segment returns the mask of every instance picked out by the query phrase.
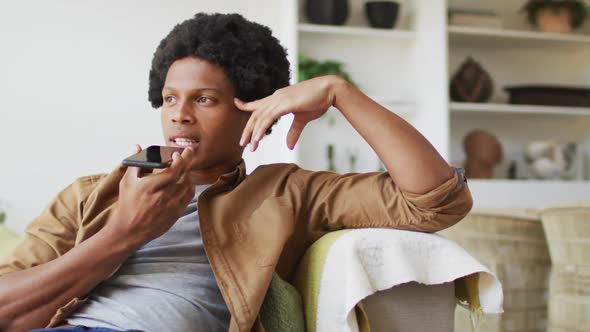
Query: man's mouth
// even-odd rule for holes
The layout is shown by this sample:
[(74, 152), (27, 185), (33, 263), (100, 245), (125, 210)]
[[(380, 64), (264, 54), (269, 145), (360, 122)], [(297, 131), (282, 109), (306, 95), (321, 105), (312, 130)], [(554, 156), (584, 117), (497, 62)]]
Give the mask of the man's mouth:
[(173, 137), (169, 140), (176, 146), (181, 147), (196, 147), (197, 144), (198, 146), (199, 141), (195, 139), (191, 138), (183, 137)]

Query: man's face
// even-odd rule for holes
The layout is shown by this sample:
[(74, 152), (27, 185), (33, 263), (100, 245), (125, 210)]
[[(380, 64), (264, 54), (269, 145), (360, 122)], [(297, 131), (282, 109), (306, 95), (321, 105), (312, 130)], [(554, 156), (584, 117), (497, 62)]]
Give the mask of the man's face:
[(221, 68), (196, 57), (188, 57), (175, 61), (169, 68), (162, 93), (163, 103), (161, 110), (161, 118), (164, 137), (167, 145), (178, 147), (193, 147), (194, 155), (190, 169), (199, 170), (214, 168), (230, 169), (240, 161), (243, 149), (239, 144), (240, 137), (249, 117), (249, 113), (239, 111), (234, 104), (235, 89)]

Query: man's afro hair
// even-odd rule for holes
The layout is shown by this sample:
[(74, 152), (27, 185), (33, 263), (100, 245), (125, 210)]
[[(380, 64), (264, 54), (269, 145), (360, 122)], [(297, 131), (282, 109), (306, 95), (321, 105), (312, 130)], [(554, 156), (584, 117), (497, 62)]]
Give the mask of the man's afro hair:
[(285, 50), (267, 27), (247, 20), (239, 14), (212, 14), (198, 13), (194, 17), (175, 26), (172, 30), (160, 43), (154, 55), (149, 76), (149, 87), (148, 98), (154, 108), (159, 108), (163, 105), (162, 91), (167, 73), (169, 68), (174, 61), (187, 57), (197, 57), (221, 67), (236, 90), (236, 96), (244, 101), (251, 101), (271, 95), (275, 90), (289, 85), (289, 63)]

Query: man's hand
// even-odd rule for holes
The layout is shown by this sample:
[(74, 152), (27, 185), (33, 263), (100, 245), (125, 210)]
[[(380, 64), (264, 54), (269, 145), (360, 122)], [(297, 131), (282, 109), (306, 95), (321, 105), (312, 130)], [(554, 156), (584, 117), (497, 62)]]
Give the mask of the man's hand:
[[(194, 195), (195, 187), (186, 175), (189, 162), (193, 155), (193, 151), (187, 147), (182, 155), (175, 153), (171, 167), (159, 173), (140, 177), (140, 169), (135, 167), (128, 168), (119, 185), (119, 200), (113, 220), (93, 236), (84, 241), (62, 255), (46, 263), (3, 275), (0, 279), (0, 331), (25, 331), (46, 326), (57, 310), (74, 298), (83, 298), (93, 289), (112, 274), (140, 246), (165, 233), (181, 215)], [(138, 145), (137, 150), (142, 150)]]
[(240, 142), (240, 146), (245, 146), (248, 142), (252, 143), (250, 150), (254, 152), (270, 126), (280, 117), (293, 112), (294, 116), (287, 138), (287, 147), (293, 149), (307, 123), (322, 116), (335, 101), (335, 95), (332, 88), (335, 83), (341, 81), (334, 76), (322, 76), (280, 89), (268, 97), (247, 103), (236, 98), (235, 103), (238, 109), (252, 114), (243, 132)]
[[(185, 175), (188, 171), (189, 163), (193, 155), (192, 149), (186, 147), (181, 156), (177, 151), (173, 155), (173, 160), (171, 166), (159, 173), (141, 177), (140, 168), (136, 167), (129, 167), (120, 182), (119, 189), (119, 201), (113, 223), (106, 226), (115, 228), (113, 234), (120, 234), (124, 240), (129, 242), (134, 247), (140, 246), (164, 234), (176, 221), (180, 217), (195, 193), (195, 185), (189, 181), (189, 177)], [(138, 146), (138, 152), (142, 149)]]

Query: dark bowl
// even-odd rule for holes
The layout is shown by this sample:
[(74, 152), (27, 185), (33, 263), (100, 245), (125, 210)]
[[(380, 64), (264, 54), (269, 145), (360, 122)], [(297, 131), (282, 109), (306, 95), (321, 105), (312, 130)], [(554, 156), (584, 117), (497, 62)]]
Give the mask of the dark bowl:
[(586, 87), (572, 87), (562, 86), (542, 85), (539, 84), (535, 85), (526, 85), (508, 86), (504, 88), (509, 94), (509, 104), (516, 104), (541, 105), (552, 106), (587, 107), (590, 107), (590, 88)]
[(390, 29), (394, 27), (397, 20), (399, 9), (399, 3), (391, 1), (370, 1), (365, 4), (365, 9), (368, 20), (371, 27), (378, 28), (388, 28)]

